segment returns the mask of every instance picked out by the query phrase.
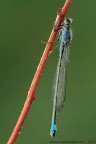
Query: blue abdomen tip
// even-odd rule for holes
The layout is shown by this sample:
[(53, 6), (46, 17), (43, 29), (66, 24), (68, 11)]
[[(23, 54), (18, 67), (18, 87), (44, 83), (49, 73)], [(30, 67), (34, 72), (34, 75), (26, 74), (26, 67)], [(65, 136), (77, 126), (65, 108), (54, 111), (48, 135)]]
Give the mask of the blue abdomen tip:
[(50, 132), (51, 137), (54, 137), (57, 130), (56, 125), (53, 121), (52, 126)]

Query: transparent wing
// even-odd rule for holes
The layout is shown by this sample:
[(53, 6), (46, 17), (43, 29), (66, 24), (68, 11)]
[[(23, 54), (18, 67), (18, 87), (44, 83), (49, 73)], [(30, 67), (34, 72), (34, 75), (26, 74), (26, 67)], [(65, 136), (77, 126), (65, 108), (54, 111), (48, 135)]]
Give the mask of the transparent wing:
[(55, 102), (56, 102), (54, 106), (55, 106), (55, 109), (56, 113), (58, 112), (63, 108), (66, 94), (66, 86), (67, 74), (66, 76), (67, 71), (67, 67), (69, 60), (69, 44), (65, 44), (67, 45), (63, 45), (63, 49), (64, 49), (59, 59), (57, 67), (56, 75), (54, 84), (53, 89), (53, 98)]

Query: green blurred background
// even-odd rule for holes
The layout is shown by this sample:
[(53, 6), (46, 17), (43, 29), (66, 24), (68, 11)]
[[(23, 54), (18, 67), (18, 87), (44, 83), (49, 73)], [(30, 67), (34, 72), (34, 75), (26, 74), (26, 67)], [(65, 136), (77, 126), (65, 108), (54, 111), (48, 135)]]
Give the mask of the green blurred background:
[[(95, 110), (96, 96), (96, 42), (96, 19), (95, 15), (96, 11), (96, 0), (90, 1), (86, 0), (82, 1), (78, 0), (73, 0), (67, 14), (67, 17), (71, 17), (73, 20), (72, 28), (73, 30), (73, 40), (71, 45), (70, 60), (68, 70), (66, 103), (64, 108), (58, 115), (57, 122), (57, 126), (58, 130), (55, 138), (51, 138), (49, 134), (51, 125), (52, 105), (52, 85), (57, 64), (58, 58), (58, 47), (53, 51), (49, 57), (40, 80), (36, 93), (36, 99), (32, 106), (24, 124), (23, 128), (15, 144), (33, 144), (44, 143), (48, 144), (52, 141), (77, 140), (91, 140), (96, 138), (96, 114)], [(56, 14), (58, 9), (62, 7), (65, 1), (63, 0), (55, 0), (51, 1), (39, 0), (41, 1), (33, 0), (1, 0), (0, 3), (0, 144), (6, 144), (11, 134), (22, 109), (25, 100), (32, 80), (34, 76), (36, 69), (46, 45), (41, 43), (41, 40), (47, 42), (55, 20)], [(55, 43), (53, 49), (54, 49), (56, 44)]]

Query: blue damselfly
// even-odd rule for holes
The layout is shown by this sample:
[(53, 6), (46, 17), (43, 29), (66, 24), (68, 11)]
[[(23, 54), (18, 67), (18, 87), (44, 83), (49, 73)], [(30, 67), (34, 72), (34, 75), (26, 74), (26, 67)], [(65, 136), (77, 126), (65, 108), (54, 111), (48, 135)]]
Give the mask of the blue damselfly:
[(72, 38), (72, 32), (71, 27), (72, 19), (68, 18), (63, 21), (63, 22), (60, 26), (60, 28), (58, 34), (58, 41), (60, 45), (59, 56), (59, 57), (56, 73), (55, 80), (53, 88), (53, 106), (52, 119), (52, 123), (50, 133), (51, 136), (54, 137), (57, 130), (56, 125), (56, 114), (63, 108), (65, 100), (66, 92), (66, 88), (67, 68), (69, 60), (69, 46), (71, 42)]

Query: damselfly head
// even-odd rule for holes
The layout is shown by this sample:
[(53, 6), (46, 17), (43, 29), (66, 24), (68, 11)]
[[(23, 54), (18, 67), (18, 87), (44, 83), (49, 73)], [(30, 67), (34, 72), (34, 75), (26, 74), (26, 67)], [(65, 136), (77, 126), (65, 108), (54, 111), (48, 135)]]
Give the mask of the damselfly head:
[(70, 25), (73, 21), (71, 18), (67, 18), (64, 20), (64, 24)]

